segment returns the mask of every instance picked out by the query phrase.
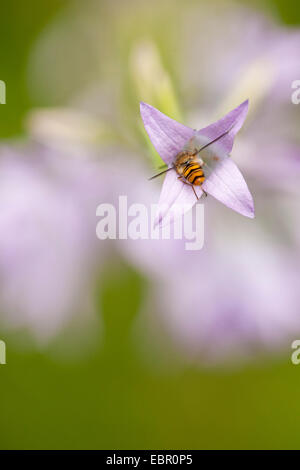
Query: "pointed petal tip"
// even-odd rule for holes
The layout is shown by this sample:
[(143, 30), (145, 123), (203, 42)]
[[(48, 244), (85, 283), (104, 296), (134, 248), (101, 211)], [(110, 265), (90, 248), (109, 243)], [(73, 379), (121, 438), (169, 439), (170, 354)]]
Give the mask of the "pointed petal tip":
[(249, 189), (246, 184), (246, 186), (244, 196), (245, 197), (239, 201), (242, 202), (242, 206), (238, 207), (230, 207), (234, 210), (235, 210), (244, 216), (251, 219), (255, 218), (255, 212), (254, 203), (252, 195), (249, 190)]
[(251, 197), (250, 201), (249, 199), (246, 205), (245, 203), (245, 207), (244, 210), (240, 212), (243, 215), (248, 218), (253, 219), (255, 218), (255, 212), (254, 205), (252, 197)]
[(249, 99), (247, 99), (244, 101), (233, 110), (233, 111), (238, 112), (237, 116), (239, 121), (240, 119), (241, 121), (242, 117), (243, 115), (244, 117), (241, 123), (241, 125), (242, 125), (245, 118), (248, 112), (249, 106)]
[(157, 229), (156, 228), (161, 226), (162, 219), (161, 214), (158, 213), (155, 218), (153, 224), (153, 229)]
[(250, 218), (254, 218), (254, 204), (252, 195), (249, 190), (248, 186), (236, 164), (228, 157), (218, 164), (215, 170), (206, 180), (203, 185), (206, 192), (231, 209), (242, 215)]
[(253, 198), (251, 192), (250, 192), (248, 187), (249, 196), (248, 209), (249, 207), (248, 217), (252, 219), (255, 218), (255, 210)]
[(249, 99), (246, 99), (245, 101), (241, 103), (238, 107), (239, 109), (243, 109), (243, 107), (246, 113), (248, 112), (249, 104)]
[(150, 109), (154, 109), (152, 108), (154, 107), (149, 104), (145, 102), (141, 101), (140, 102), (140, 111), (142, 112), (143, 110)]
[(234, 211), (238, 214), (250, 219), (254, 219), (255, 217), (255, 215), (254, 208), (249, 206), (239, 207), (231, 207), (227, 204), (223, 204), (225, 205), (230, 209)]
[(139, 104), (141, 116), (143, 114), (143, 110), (147, 107), (147, 104), (145, 102), (141, 101), (140, 102)]
[(151, 106), (146, 103), (142, 101), (140, 101), (139, 105), (140, 109), (140, 113), (142, 118), (143, 118), (143, 114), (147, 111), (146, 110), (150, 108)]
[(255, 217), (255, 215), (254, 208), (251, 208), (251, 209), (242, 215), (246, 216), (247, 218), (254, 219)]
[(241, 215), (250, 219), (254, 219), (255, 217), (255, 212), (253, 204), (253, 201), (251, 204), (250, 200), (248, 203), (241, 204), (243, 205), (239, 204), (238, 205), (229, 203), (229, 204), (224, 201), (219, 200), (221, 202), (230, 209)]
[(153, 145), (158, 153), (167, 165), (171, 163), (176, 155), (183, 147), (190, 138), (194, 135), (194, 131), (190, 128), (169, 117), (154, 107), (142, 101), (140, 103), (140, 113), (146, 131)]

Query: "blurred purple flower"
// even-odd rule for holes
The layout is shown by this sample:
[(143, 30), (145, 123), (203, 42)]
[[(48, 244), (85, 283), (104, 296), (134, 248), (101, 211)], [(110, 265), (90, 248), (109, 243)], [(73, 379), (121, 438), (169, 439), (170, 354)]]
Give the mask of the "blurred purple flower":
[(171, 168), (177, 154), (183, 149), (190, 149), (200, 148), (217, 139), (219, 139), (201, 152), (201, 158), (204, 162), (203, 169), (206, 178), (202, 186), (194, 186), (194, 192), (191, 185), (183, 183), (178, 177), (176, 171), (170, 171), (166, 174), (158, 206), (158, 214), (157, 222), (162, 223), (165, 217), (170, 211), (175, 213), (174, 207), (182, 209), (175, 212), (177, 218), (196, 203), (195, 191), (199, 199), (203, 193), (201, 188), (232, 209), (250, 218), (254, 218), (254, 209), (252, 197), (244, 180), (236, 165), (228, 156), (232, 149), (235, 135), (242, 126), (248, 110), (248, 101), (245, 102), (216, 122), (198, 131), (194, 130), (179, 123), (168, 117), (148, 104), (141, 103), (141, 114), (145, 128), (154, 146), (166, 164)]
[[(42, 344), (52, 339), (68, 327), (72, 327), (72, 332), (96, 330), (101, 320), (98, 307), (95, 303), (95, 288), (101, 278), (103, 267), (113, 242), (98, 239), (96, 235), (97, 218), (96, 209), (100, 203), (111, 203), (117, 208), (119, 195), (127, 194), (132, 202), (145, 198), (144, 192), (147, 173), (144, 168), (122, 149), (114, 147), (99, 148), (98, 153), (92, 153), (82, 145), (80, 155), (73, 151), (73, 145), (54, 148), (34, 143), (25, 147), (9, 146), (0, 148), (0, 275), (1, 279), (0, 294), (0, 319), (2, 328), (26, 329), (32, 333), (38, 343)], [(149, 201), (157, 195), (155, 188), (149, 186), (146, 196)]]
[[(105, 178), (101, 177), (101, 165), (92, 160), (74, 160), (56, 152), (55, 154), (43, 147), (33, 146), (26, 149), (3, 147), (0, 152), (0, 274), (1, 278), (0, 299), (2, 324), (12, 327), (27, 327), (40, 342), (51, 338), (70, 322), (71, 318), (80, 313), (86, 319), (95, 319), (94, 315), (92, 292), (94, 282), (105, 250), (100, 250), (95, 235), (95, 207), (105, 196), (107, 189)], [(82, 319), (77, 315), (80, 324)]]

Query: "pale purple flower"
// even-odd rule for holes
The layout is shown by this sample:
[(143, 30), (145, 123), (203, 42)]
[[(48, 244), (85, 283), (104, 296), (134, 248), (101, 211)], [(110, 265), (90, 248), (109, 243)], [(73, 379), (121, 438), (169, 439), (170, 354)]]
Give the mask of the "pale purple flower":
[(104, 199), (108, 198), (109, 185), (105, 185), (105, 179), (102, 175), (102, 165), (91, 159), (72, 159), (70, 155), (50, 151), (45, 147), (33, 145), (24, 148), (13, 146), (0, 148), (0, 275), (1, 279), (0, 296), (1, 324), (2, 328), (27, 328), (40, 343), (52, 338), (73, 321), (88, 325), (96, 321), (93, 293), (93, 288), (106, 251), (101, 248), (95, 235), (95, 207)]
[[(148, 104), (141, 103), (141, 113), (145, 128), (154, 146), (166, 164), (171, 168), (177, 154), (184, 148), (194, 147), (198, 148), (210, 144), (199, 154), (204, 162), (204, 172), (206, 179), (202, 186), (203, 190), (237, 212), (250, 218), (254, 218), (254, 207), (252, 197), (242, 175), (235, 164), (229, 156), (233, 146), (234, 137), (244, 122), (248, 108), (248, 101), (245, 102), (216, 122), (198, 131), (194, 130), (179, 123), (168, 117)], [(173, 210), (174, 206), (183, 208), (177, 212), (176, 217), (193, 206), (197, 201), (192, 187), (178, 179), (178, 175), (174, 169), (166, 174), (159, 202), (159, 217), (158, 222), (161, 224), (166, 214)], [(200, 186), (193, 186), (199, 199), (203, 193)]]

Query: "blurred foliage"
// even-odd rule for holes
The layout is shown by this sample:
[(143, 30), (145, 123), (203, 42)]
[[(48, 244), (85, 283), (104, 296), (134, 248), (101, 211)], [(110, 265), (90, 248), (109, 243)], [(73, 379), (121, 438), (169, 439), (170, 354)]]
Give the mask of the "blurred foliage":
[(1, 7), (1, 15), (3, 19), (3, 23), (0, 32), (0, 42), (1, 80), (5, 81), (7, 85), (7, 105), (0, 107), (0, 137), (8, 137), (22, 132), (22, 124), (25, 113), (32, 105), (29, 96), (27, 86), (27, 62), (30, 50), (36, 38), (43, 28), (66, 2), (59, 0), (45, 0), (42, 2), (35, 0), (29, 0), (25, 2), (21, 0), (13, 0), (8, 2), (2, 2)]
[[(299, 423), (300, 403), (298, 397), (299, 370), (286, 357), (284, 363), (276, 362), (259, 363), (234, 370), (213, 369), (207, 370), (181, 366), (176, 369), (156, 364), (146, 364), (135, 343), (132, 332), (142, 296), (147, 288), (145, 281), (125, 265), (117, 265), (108, 270), (99, 298), (104, 324), (103, 339), (91, 353), (70, 361), (54, 359), (47, 349), (42, 353), (32, 346), (24, 350), (17, 347), (15, 338), (4, 335), (7, 346), (7, 365), (0, 367), (0, 414), (1, 418), (0, 449), (59, 448), (157, 448), (189, 449), (194, 448), (299, 448)], [(13, 0), (1, 4), (2, 26), (0, 30), (1, 44), (1, 79), (7, 83), (7, 104), (0, 107), (0, 137), (21, 135), (23, 118), (32, 105), (27, 88), (27, 61), (30, 50), (39, 34), (58, 12), (70, 3), (59, 0)], [(265, 3), (287, 24), (300, 23), (300, 7), (292, 0), (269, 1)], [(131, 93), (128, 76), (123, 80), (129, 98)], [(122, 42), (122, 34), (119, 39), (122, 48), (129, 50), (128, 41)], [(158, 29), (154, 34), (166, 35), (167, 25), (163, 31)], [(170, 66), (162, 51), (165, 67)], [(150, 20), (147, 28), (142, 23), (139, 28), (149, 30)], [(174, 105), (172, 92), (169, 97)]]
[(267, 0), (266, 6), (268, 6), (271, 11), (275, 12), (280, 20), (284, 23), (291, 25), (298, 25), (300, 22), (300, 7), (299, 2), (295, 2), (294, 0)]

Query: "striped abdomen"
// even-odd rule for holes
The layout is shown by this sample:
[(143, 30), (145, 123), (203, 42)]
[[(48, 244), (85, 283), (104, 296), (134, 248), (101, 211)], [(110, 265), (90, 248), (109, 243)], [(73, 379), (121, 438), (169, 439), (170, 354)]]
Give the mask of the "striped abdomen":
[(205, 180), (205, 178), (203, 170), (201, 165), (197, 162), (192, 162), (186, 164), (183, 169), (182, 175), (190, 184), (195, 185), (202, 185)]

